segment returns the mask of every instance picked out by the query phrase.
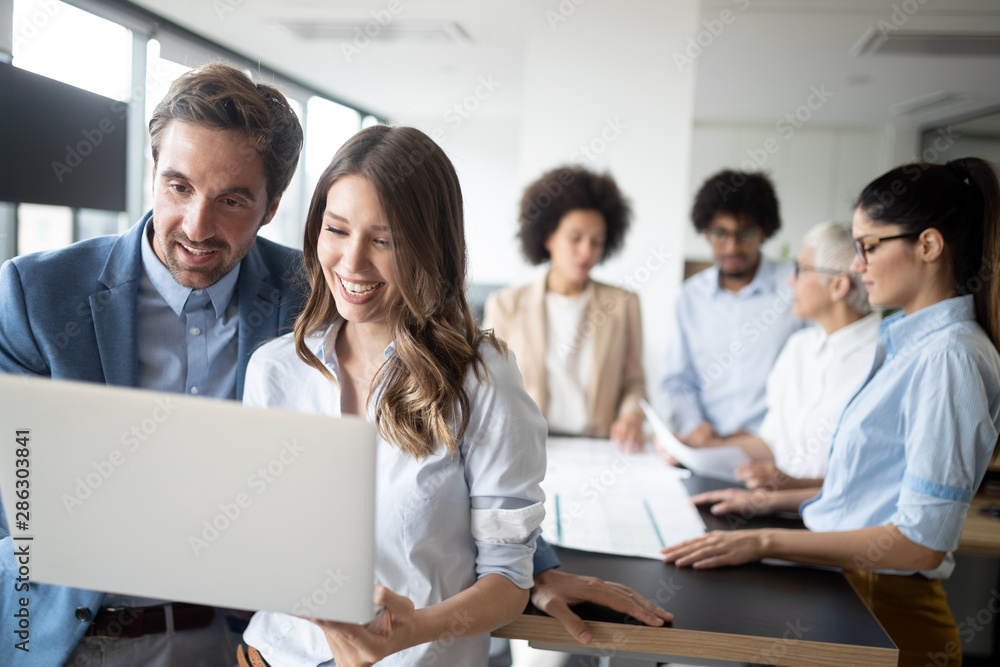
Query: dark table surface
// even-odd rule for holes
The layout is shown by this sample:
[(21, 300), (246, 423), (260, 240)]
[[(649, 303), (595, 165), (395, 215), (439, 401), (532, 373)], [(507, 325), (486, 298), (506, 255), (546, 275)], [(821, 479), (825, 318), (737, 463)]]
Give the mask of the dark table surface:
[[(892, 643), (839, 570), (757, 563), (709, 570), (682, 568), (649, 559), (592, 553), (556, 547), (564, 571), (595, 576), (629, 586), (674, 614), (673, 628), (718, 633), (890, 648)], [(700, 512), (709, 530), (765, 527), (802, 528), (801, 521), (792, 518), (716, 517), (701, 507)], [(574, 608), (585, 620), (632, 623), (637, 621), (602, 607), (586, 604)], [(684, 482), (691, 494), (728, 486), (725, 482), (693, 476)]]

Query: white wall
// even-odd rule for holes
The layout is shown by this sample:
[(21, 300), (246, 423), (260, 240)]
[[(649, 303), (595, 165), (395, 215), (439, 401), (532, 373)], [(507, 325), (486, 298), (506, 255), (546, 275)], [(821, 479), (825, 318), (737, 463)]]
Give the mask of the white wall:
[[(779, 132), (773, 125), (726, 123), (695, 123), (691, 164), (691, 183), (687, 198), (688, 206), (704, 179), (723, 168), (767, 171), (776, 187), (783, 224), (778, 234), (766, 243), (763, 252), (775, 258), (785, 251), (794, 258), (805, 232), (817, 223), (829, 220), (851, 221), (853, 202), (864, 186), (892, 166), (893, 144), (906, 143), (900, 150), (910, 154), (899, 161), (911, 158), (915, 153), (915, 142), (895, 142), (893, 129), (880, 126), (866, 127), (803, 126), (790, 134), (786, 125)], [(689, 222), (685, 227), (687, 259), (711, 261), (711, 249), (704, 237), (696, 233)]]

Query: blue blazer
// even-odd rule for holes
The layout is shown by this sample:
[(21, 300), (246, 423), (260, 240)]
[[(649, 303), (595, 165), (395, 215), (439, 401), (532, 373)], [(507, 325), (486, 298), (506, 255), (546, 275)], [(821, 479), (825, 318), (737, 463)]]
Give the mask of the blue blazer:
[[(142, 233), (150, 213), (123, 235), (90, 239), (56, 251), (21, 256), (5, 263), (0, 270), (0, 372), (29, 374), (134, 387), (138, 384), (137, 295), (142, 268), (141, 255)], [(18, 573), (6, 518), (0, 513), (0, 630), (0, 665), (61, 666), (79, 643), (105, 593), (32, 583), (28, 592), (16, 590)], [(289, 331), (304, 301), (304, 292), (297, 288), (302, 253), (259, 237), (242, 262), (238, 279), (239, 308), (237, 398), (242, 398), (246, 366), (252, 352), (262, 343)], [(30, 654), (15, 648), (20, 597), (30, 598)]]

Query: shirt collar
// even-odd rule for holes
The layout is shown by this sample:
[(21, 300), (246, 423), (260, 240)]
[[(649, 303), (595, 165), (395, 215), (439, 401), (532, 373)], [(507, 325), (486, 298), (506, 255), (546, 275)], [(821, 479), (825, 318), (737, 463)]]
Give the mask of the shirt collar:
[(717, 295), (725, 292), (741, 296), (747, 296), (766, 291), (775, 291), (774, 278), (774, 263), (761, 254), (759, 263), (752, 280), (737, 293), (730, 292), (721, 286), (719, 265), (715, 264), (710, 268), (711, 272), (713, 295)]
[(910, 347), (918, 345), (921, 339), (933, 332), (955, 323), (975, 320), (975, 308), (972, 294), (947, 299), (924, 308), (910, 315), (900, 312), (883, 321), (881, 332), (886, 336), (888, 349), (898, 354)]
[[(340, 331), (346, 321), (339, 314), (326, 333), (318, 335), (318, 345), (314, 352), (319, 359), (334, 372), (336, 378), (339, 373), (339, 364), (335, 350), (335, 342)], [(394, 340), (384, 349), (384, 355), (387, 360), (391, 358), (394, 353), (396, 344)]]
[[(879, 312), (871, 312), (857, 321), (839, 329), (828, 336), (824, 334), (825, 338), (823, 346), (828, 346), (834, 354), (834, 358), (842, 358), (857, 348), (870, 343), (874, 344), (881, 317)], [(822, 327), (816, 327), (822, 332)]]
[[(151, 216), (143, 229), (143, 239), (141, 245), (141, 257), (144, 270), (156, 290), (176, 315), (180, 316), (189, 297), (194, 290), (178, 283), (156, 255), (151, 244), (151, 237), (153, 233), (153, 218)], [(219, 281), (205, 289), (212, 303), (217, 319), (223, 317), (233, 297), (242, 260)]]

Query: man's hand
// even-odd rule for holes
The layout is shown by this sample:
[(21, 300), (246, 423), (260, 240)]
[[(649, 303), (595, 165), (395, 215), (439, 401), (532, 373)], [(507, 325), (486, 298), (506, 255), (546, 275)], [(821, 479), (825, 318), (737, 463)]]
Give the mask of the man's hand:
[(582, 644), (590, 643), (592, 637), (581, 618), (570, 610), (570, 606), (585, 602), (601, 605), (629, 615), (650, 626), (660, 626), (673, 619), (673, 615), (654, 604), (624, 585), (595, 578), (571, 574), (550, 569), (536, 575), (531, 593), (531, 600), (537, 608), (562, 622), (567, 631)]
[(710, 422), (704, 421), (687, 434), (679, 438), (682, 442), (690, 447), (700, 447), (709, 446), (714, 443), (716, 445), (721, 444), (720, 437), (715, 431)]

